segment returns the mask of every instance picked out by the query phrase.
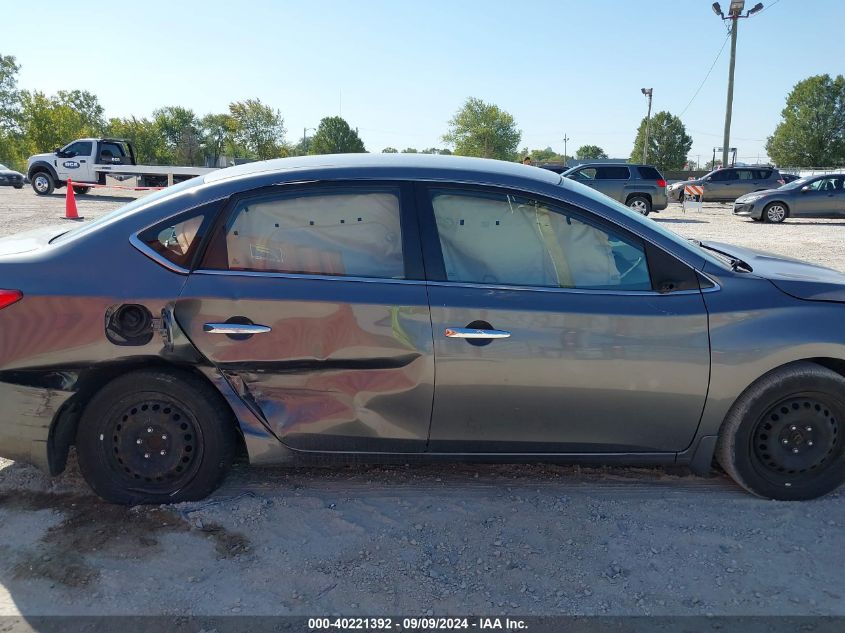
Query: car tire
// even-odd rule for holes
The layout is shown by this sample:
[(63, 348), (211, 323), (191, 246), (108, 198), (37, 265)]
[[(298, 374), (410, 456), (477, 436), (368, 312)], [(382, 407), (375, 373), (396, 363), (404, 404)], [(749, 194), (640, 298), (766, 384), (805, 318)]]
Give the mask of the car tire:
[(94, 492), (109, 502), (126, 505), (171, 503), (202, 499), (217, 488), (232, 464), (237, 443), (235, 424), (231, 410), (218, 392), (200, 377), (184, 371), (144, 370), (122, 375), (102, 387), (85, 406), (77, 431), (76, 444), (80, 471)]
[(31, 185), (36, 194), (41, 195), (48, 195), (52, 194), (55, 188), (55, 183), (51, 175), (45, 171), (38, 171), (31, 178)]
[(92, 188), (85, 186), (73, 186), (74, 193), (78, 195), (83, 195), (87, 194), (90, 190)]
[(648, 216), (652, 209), (651, 201), (646, 196), (632, 196), (627, 200), (626, 205), (634, 211), (644, 216)]
[(23, 188), (23, 184), (19, 184), (21, 185), (14, 185), (14, 188), (19, 190)]
[(845, 378), (829, 369), (810, 362), (799, 362), (771, 372), (757, 381), (740, 396), (727, 415), (720, 432), (716, 450), (716, 459), (725, 471), (742, 487), (760, 497), (781, 500), (803, 500), (816, 498), (831, 492), (845, 482)]
[(774, 202), (767, 204), (763, 211), (762, 217), (765, 222), (776, 223), (782, 223), (788, 216), (788, 210), (785, 204), (778, 202)]

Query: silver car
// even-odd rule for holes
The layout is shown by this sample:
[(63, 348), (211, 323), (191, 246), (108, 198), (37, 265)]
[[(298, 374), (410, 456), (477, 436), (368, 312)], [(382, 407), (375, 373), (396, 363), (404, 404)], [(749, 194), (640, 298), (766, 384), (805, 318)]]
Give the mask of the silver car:
[(764, 166), (722, 167), (698, 179), (677, 182), (668, 187), (667, 192), (669, 199), (678, 202), (682, 201), (684, 194), (684, 186), (695, 185), (702, 187), (703, 192), (701, 197), (703, 202), (732, 202), (741, 196), (753, 192), (775, 188), (785, 183), (778, 169)]
[(685, 465), (704, 475), (716, 460), (744, 488), (769, 499), (807, 499), (827, 493), (845, 482), (845, 276), (831, 270), (728, 245), (690, 242), (590, 188), (549, 171), (502, 161), (426, 155), (352, 154), (281, 159), (225, 169), (173, 186), (84, 225), (49, 227), (0, 240), (0, 456), (34, 463), (50, 474), (60, 474), (73, 444), (84, 479), (104, 498), (119, 503), (166, 503), (203, 498), (217, 487), (238, 453), (255, 464), (411, 460), (539, 461)]
[(838, 218), (845, 217), (845, 173), (806, 177), (791, 182), (779, 188), (748, 194), (737, 199), (732, 210), (735, 215), (748, 217), (756, 221), (779, 223), (788, 218)]

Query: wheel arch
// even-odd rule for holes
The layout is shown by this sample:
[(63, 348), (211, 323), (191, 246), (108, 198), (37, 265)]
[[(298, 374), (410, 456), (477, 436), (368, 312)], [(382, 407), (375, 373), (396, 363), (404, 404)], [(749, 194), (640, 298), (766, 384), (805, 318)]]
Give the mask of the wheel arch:
[(736, 397), (727, 409), (715, 434), (707, 433), (696, 437), (690, 448), (678, 455), (678, 461), (689, 464), (694, 473), (704, 476), (710, 473), (715, 463), (715, 454), (717, 442), (723, 430), (725, 423), (739, 400), (753, 387), (762, 380), (773, 374), (794, 366), (809, 363), (828, 369), (845, 378), (845, 359), (818, 356), (793, 360), (779, 365), (768, 370), (750, 382)]
[[(210, 385), (216, 392), (220, 393), (218, 386), (204, 373), (194, 366), (170, 362), (158, 357), (139, 357), (112, 363), (101, 363), (76, 372), (75, 379), (74, 395), (66, 401), (55, 415), (50, 428), (47, 445), (47, 458), (50, 474), (54, 476), (62, 473), (66, 466), (70, 447), (74, 445), (79, 422), (85, 408), (95, 394), (112, 381), (131, 372), (142, 370), (154, 370), (191, 375)], [(236, 428), (240, 454), (244, 454), (244, 438), (240, 422), (225, 394), (220, 395)]]
[(648, 200), (650, 206), (653, 206), (653, 199), (651, 194), (643, 192), (632, 192), (627, 195), (625, 199), (626, 206), (630, 201), (632, 199), (636, 197), (640, 197), (644, 198)]
[(30, 181), (36, 173), (44, 171), (48, 173), (54, 181), (57, 187), (61, 182), (54, 167), (45, 161), (36, 161), (28, 169), (27, 176)]

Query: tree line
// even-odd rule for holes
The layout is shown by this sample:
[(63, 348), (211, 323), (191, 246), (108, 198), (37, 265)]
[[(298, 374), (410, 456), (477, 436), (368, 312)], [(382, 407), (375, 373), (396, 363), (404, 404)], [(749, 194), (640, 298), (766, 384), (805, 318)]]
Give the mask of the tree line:
[[(230, 103), (226, 112), (199, 114), (187, 107), (169, 106), (156, 109), (150, 117), (107, 117), (95, 94), (81, 90), (60, 91), (54, 95), (18, 89), (17, 78), (20, 67), (13, 56), (0, 55), (0, 162), (23, 169), (29, 155), (51, 150), (81, 136), (108, 136), (132, 140), (138, 161), (145, 164), (216, 165), (222, 156), (251, 160), (310, 154), (367, 152), (356, 128), (339, 116), (322, 118), (313, 136), (289, 141), (281, 112), (255, 98)], [(767, 144), (767, 152), (777, 165), (797, 167), (837, 166), (845, 164), (845, 78), (820, 75), (799, 82), (790, 93), (781, 120)], [(512, 115), (496, 105), (470, 96), (448, 123), (448, 130), (440, 139), (449, 147), (405, 148), (402, 153), (450, 154), (520, 161), (527, 157), (533, 162), (564, 162), (572, 156), (563, 156), (551, 148), (537, 149), (520, 148), (522, 133)], [(667, 111), (657, 112), (648, 124), (644, 117), (637, 130), (629, 160), (641, 163), (648, 129), (647, 162), (663, 170), (685, 169), (693, 142), (680, 118)], [(587, 144), (576, 149), (575, 158), (582, 160), (607, 158), (607, 153), (599, 146)], [(401, 153), (396, 148), (386, 147), (382, 153)]]

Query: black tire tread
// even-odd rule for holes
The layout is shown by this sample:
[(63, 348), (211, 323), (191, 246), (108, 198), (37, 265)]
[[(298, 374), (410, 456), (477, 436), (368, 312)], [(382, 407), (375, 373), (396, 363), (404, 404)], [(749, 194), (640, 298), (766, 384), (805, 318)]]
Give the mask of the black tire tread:
[[(129, 505), (143, 503), (171, 503), (201, 499), (207, 496), (218, 487), (229, 470), (234, 459), (237, 446), (236, 424), (231, 409), (216, 389), (202, 378), (188, 371), (172, 369), (135, 370), (113, 379), (94, 394), (85, 407), (77, 433), (77, 450), (81, 473), (95, 493), (110, 502)], [(107, 411), (114, 401), (134, 392), (155, 390), (174, 395), (197, 412), (198, 423), (202, 425), (206, 447), (201, 467), (192, 480), (172, 494), (130, 492), (122, 489), (98, 470), (98, 455), (85, 444), (88, 425), (96, 424), (96, 416)], [(208, 446), (217, 446), (216, 459)]]
[(813, 379), (825, 381), (832, 380), (840, 384), (845, 394), (845, 378), (833, 371), (810, 361), (800, 361), (767, 373), (746, 389), (733, 404), (722, 424), (715, 452), (716, 461), (736, 483), (752, 494), (764, 498), (774, 498), (760, 492), (741, 474), (737, 467), (737, 448), (736, 439), (739, 428), (747, 419), (754, 404), (770, 390), (781, 386), (784, 382), (794, 379)]

